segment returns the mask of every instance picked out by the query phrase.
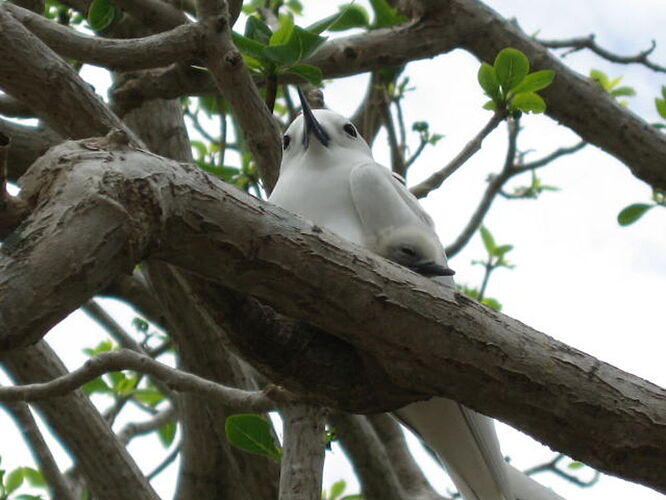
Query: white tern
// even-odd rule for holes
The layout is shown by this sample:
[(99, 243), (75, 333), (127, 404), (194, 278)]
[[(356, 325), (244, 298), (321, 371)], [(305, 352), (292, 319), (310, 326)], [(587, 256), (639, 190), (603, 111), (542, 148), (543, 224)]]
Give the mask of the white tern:
[[(299, 89), (303, 111), (288, 128), (283, 138), (283, 152), (279, 178), (270, 196), (269, 201), (378, 254), (423, 275), (434, 277), (446, 286), (454, 286), (442, 244), (436, 234), (433, 221), (403, 184), (387, 169), (374, 161), (370, 148), (350, 121), (337, 113), (322, 109), (312, 110)], [(464, 500), (549, 500), (562, 498), (506, 463), (501, 452), (492, 419), (477, 413), (452, 400), (440, 397), (402, 407), (395, 412), (400, 420), (417, 433), (429, 448), (433, 450), (446, 467)]]

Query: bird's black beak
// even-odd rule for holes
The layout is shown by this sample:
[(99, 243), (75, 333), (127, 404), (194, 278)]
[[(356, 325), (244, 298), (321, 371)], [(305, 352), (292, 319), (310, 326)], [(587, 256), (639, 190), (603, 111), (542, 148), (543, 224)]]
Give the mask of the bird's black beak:
[(301, 103), (304, 123), (303, 145), (307, 150), (309, 143), (309, 136), (311, 132), (323, 146), (327, 147), (330, 141), (330, 136), (316, 119), (307, 100), (299, 87), (297, 87), (299, 98)]
[(442, 266), (433, 262), (428, 262), (416, 265), (410, 268), (420, 274), (427, 277), (444, 276), (451, 276), (455, 275), (455, 271), (447, 267)]

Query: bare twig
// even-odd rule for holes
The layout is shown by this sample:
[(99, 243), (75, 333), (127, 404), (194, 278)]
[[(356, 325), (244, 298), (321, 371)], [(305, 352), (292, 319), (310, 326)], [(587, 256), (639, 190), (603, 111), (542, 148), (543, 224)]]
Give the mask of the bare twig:
[(599, 46), (596, 42), (594, 33), (589, 35), (590, 36), (563, 40), (543, 40), (537, 39), (537, 41), (546, 47), (553, 49), (558, 49), (567, 48), (571, 49), (564, 54), (564, 56), (569, 54), (586, 48), (603, 58), (614, 63), (625, 64), (629, 64), (634, 63), (641, 64), (654, 71), (659, 72), (666, 73), (666, 67), (655, 63), (649, 60), (648, 56), (652, 54), (656, 47), (656, 42), (653, 40), (650, 47), (633, 56), (622, 56), (609, 51)]
[(325, 417), (326, 411), (320, 407), (302, 404), (295, 404), (284, 408), (280, 413), (284, 421), (284, 452), (281, 462), (281, 470), (279, 486), (279, 500), (308, 500), (321, 497), (323, 469), (325, 451)]
[(134, 338), (118, 324), (118, 322), (111, 316), (93, 299), (84, 304), (80, 308), (92, 319), (102, 326), (121, 347), (129, 349), (144, 354), (144, 350)]
[(597, 483), (600, 477), (599, 471), (595, 470), (593, 477), (589, 480), (582, 480), (574, 475), (564, 471), (558, 467), (559, 463), (564, 459), (567, 458), (565, 454), (559, 453), (550, 461), (533, 467), (523, 472), (527, 475), (532, 475), (543, 472), (550, 472), (582, 488), (591, 487)]
[(425, 180), (409, 189), (418, 199), (426, 196), (432, 191), (437, 188), (451, 175), (479, 150), (485, 137), (497, 127), (506, 117), (506, 113), (502, 111), (496, 111), (488, 122), (483, 128), (461, 151), (453, 160), (441, 170), (433, 174)]
[(48, 487), (53, 497), (65, 500), (75, 500), (76, 496), (71, 491), (64, 477), (61, 473), (53, 456), (40, 431), (29, 407), (25, 402), (5, 402), (4, 405), (15, 421), (29, 447), (34, 459), (45, 478)]
[(153, 432), (163, 426), (163, 425), (176, 419), (177, 415), (176, 410), (174, 406), (170, 406), (155, 415), (152, 419), (142, 422), (133, 422), (128, 424), (118, 433), (118, 437), (124, 444), (128, 444), (135, 437)]
[(385, 91), (384, 103), (381, 107), (388, 138), (391, 154), (392, 171), (403, 177), (406, 177), (406, 164), (405, 164), (403, 147), (404, 143), (399, 143), (393, 119), (390, 110), (390, 103), (388, 100), (388, 96)]
[(146, 477), (150, 482), (158, 475), (166, 469), (177, 457), (181, 451), (181, 444), (179, 443), (174, 449), (153, 471), (146, 475)]
[(33, 401), (65, 395), (97, 377), (109, 371), (130, 370), (149, 374), (161, 380), (174, 390), (193, 393), (221, 399), (229, 407), (244, 411), (266, 412), (275, 408), (276, 404), (272, 397), (282, 395), (282, 390), (272, 388), (271, 397), (264, 391), (247, 391), (224, 386), (202, 378), (195, 375), (171, 368), (148, 357), (126, 349), (121, 349), (116, 351), (103, 353), (89, 360), (80, 368), (48, 382), (0, 388), (0, 401)]
[(509, 135), (507, 152), (502, 170), (498, 175), (491, 176), (489, 183), (477, 207), (460, 234), (445, 250), (447, 256), (451, 257), (457, 254), (469, 241), (480, 226), (489, 210), (496, 196), (500, 195), (504, 196), (502, 189), (508, 180), (519, 174), (542, 167), (563, 156), (577, 152), (587, 144), (583, 141), (571, 147), (560, 148), (540, 159), (527, 163), (516, 163), (517, 136), (520, 130), (517, 125), (513, 125), (509, 121)]

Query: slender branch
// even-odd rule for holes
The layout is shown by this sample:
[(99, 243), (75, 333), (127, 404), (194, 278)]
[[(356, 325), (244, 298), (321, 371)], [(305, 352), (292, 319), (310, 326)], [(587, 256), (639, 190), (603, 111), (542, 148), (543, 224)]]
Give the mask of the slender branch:
[(402, 146), (398, 141), (394, 123), (390, 110), (387, 93), (384, 91), (384, 103), (381, 107), (388, 138), (391, 154), (392, 171), (403, 177), (406, 177), (406, 168)]
[(589, 480), (582, 480), (574, 475), (564, 471), (558, 467), (560, 461), (567, 457), (565, 454), (559, 453), (550, 461), (530, 468), (523, 472), (527, 475), (532, 475), (543, 472), (551, 472), (568, 481), (582, 488), (591, 487), (597, 483), (600, 477), (599, 471), (595, 470), (593, 477)]
[(168, 467), (177, 457), (181, 451), (181, 446), (180, 442), (168, 456), (152, 471), (145, 477), (150, 481), (151, 481)]
[(77, 498), (71, 491), (40, 431), (29, 407), (26, 403), (20, 402), (4, 402), (3, 404), (15, 421), (29, 447), (34, 459), (45, 478), (48, 487), (53, 497), (65, 500), (74, 500)]
[(515, 169), (517, 173), (521, 173), (540, 168), (563, 156), (575, 153), (584, 148), (588, 143), (585, 141), (581, 141), (573, 146), (559, 148), (544, 157), (534, 161), (515, 165)]
[(285, 407), (280, 413), (284, 422), (284, 442), (279, 485), (279, 500), (310, 500), (321, 497), (323, 468), (325, 453), (325, 417), (326, 411), (320, 407), (302, 404), (296, 404)]
[(155, 415), (152, 419), (142, 422), (133, 422), (126, 425), (118, 434), (118, 439), (126, 445), (134, 438), (138, 436), (148, 434), (158, 429), (167, 423), (175, 420), (177, 416), (176, 408), (173, 406), (169, 406)]
[(93, 299), (81, 306), (81, 309), (90, 317), (106, 330), (118, 343), (121, 347), (145, 354), (143, 349), (139, 344), (126, 330), (121, 327), (115, 319), (111, 316)]
[(101, 375), (110, 371), (131, 370), (151, 375), (161, 380), (174, 390), (194, 393), (204, 396), (218, 398), (228, 406), (243, 411), (265, 412), (276, 408), (276, 402), (272, 397), (281, 395), (283, 390), (271, 387), (269, 393), (261, 391), (247, 391), (224, 386), (207, 380), (192, 374), (171, 368), (148, 357), (126, 349), (121, 349), (116, 351), (103, 353), (89, 360), (80, 368), (48, 382), (8, 387), (0, 387), (0, 401), (33, 401), (65, 395)]
[(483, 140), (491, 132), (506, 118), (506, 114), (501, 111), (496, 111), (488, 122), (449, 164), (420, 183), (409, 189), (418, 199), (426, 196), (432, 191), (437, 188), (481, 148)]
[(666, 67), (655, 63), (649, 60), (648, 56), (652, 54), (656, 48), (656, 43), (653, 39), (650, 47), (632, 56), (622, 56), (609, 51), (599, 46), (596, 42), (594, 33), (589, 35), (590, 36), (563, 40), (545, 40), (537, 39), (537, 41), (546, 47), (553, 49), (570, 48), (571, 50), (564, 55), (584, 49), (588, 49), (603, 58), (609, 61), (620, 64), (627, 64), (636, 63), (641, 64), (654, 71), (659, 72), (666, 73)]
[(408, 168), (413, 164), (423, 151), (427, 145), (428, 141), (422, 138), (419, 145), (413, 154), (409, 157), (405, 163), (405, 167)]

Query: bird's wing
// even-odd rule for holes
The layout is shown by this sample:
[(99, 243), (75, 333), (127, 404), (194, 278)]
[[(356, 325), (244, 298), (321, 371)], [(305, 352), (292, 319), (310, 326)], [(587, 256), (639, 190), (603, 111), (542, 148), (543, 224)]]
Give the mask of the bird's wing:
[(432, 229), (433, 225), (432, 220), (419, 205), (415, 198), (397, 180), (393, 178), (388, 170), (375, 162), (370, 161), (354, 167), (349, 176), (350, 189), (353, 203), (362, 225), (368, 234), (376, 234), (389, 229), (411, 224), (420, 224)]
[(522, 472), (513, 467), (512, 465), (507, 463), (506, 466), (508, 477), (517, 500), (566, 500), (550, 489), (547, 488)]
[(395, 412), (399, 419), (418, 434), (428, 447), (432, 449), (445, 465), (453, 481), (465, 500), (515, 500), (506, 470), (506, 464), (502, 456), (492, 420), (469, 409), (452, 400), (441, 398), (434, 398), (430, 400), (411, 404)]

